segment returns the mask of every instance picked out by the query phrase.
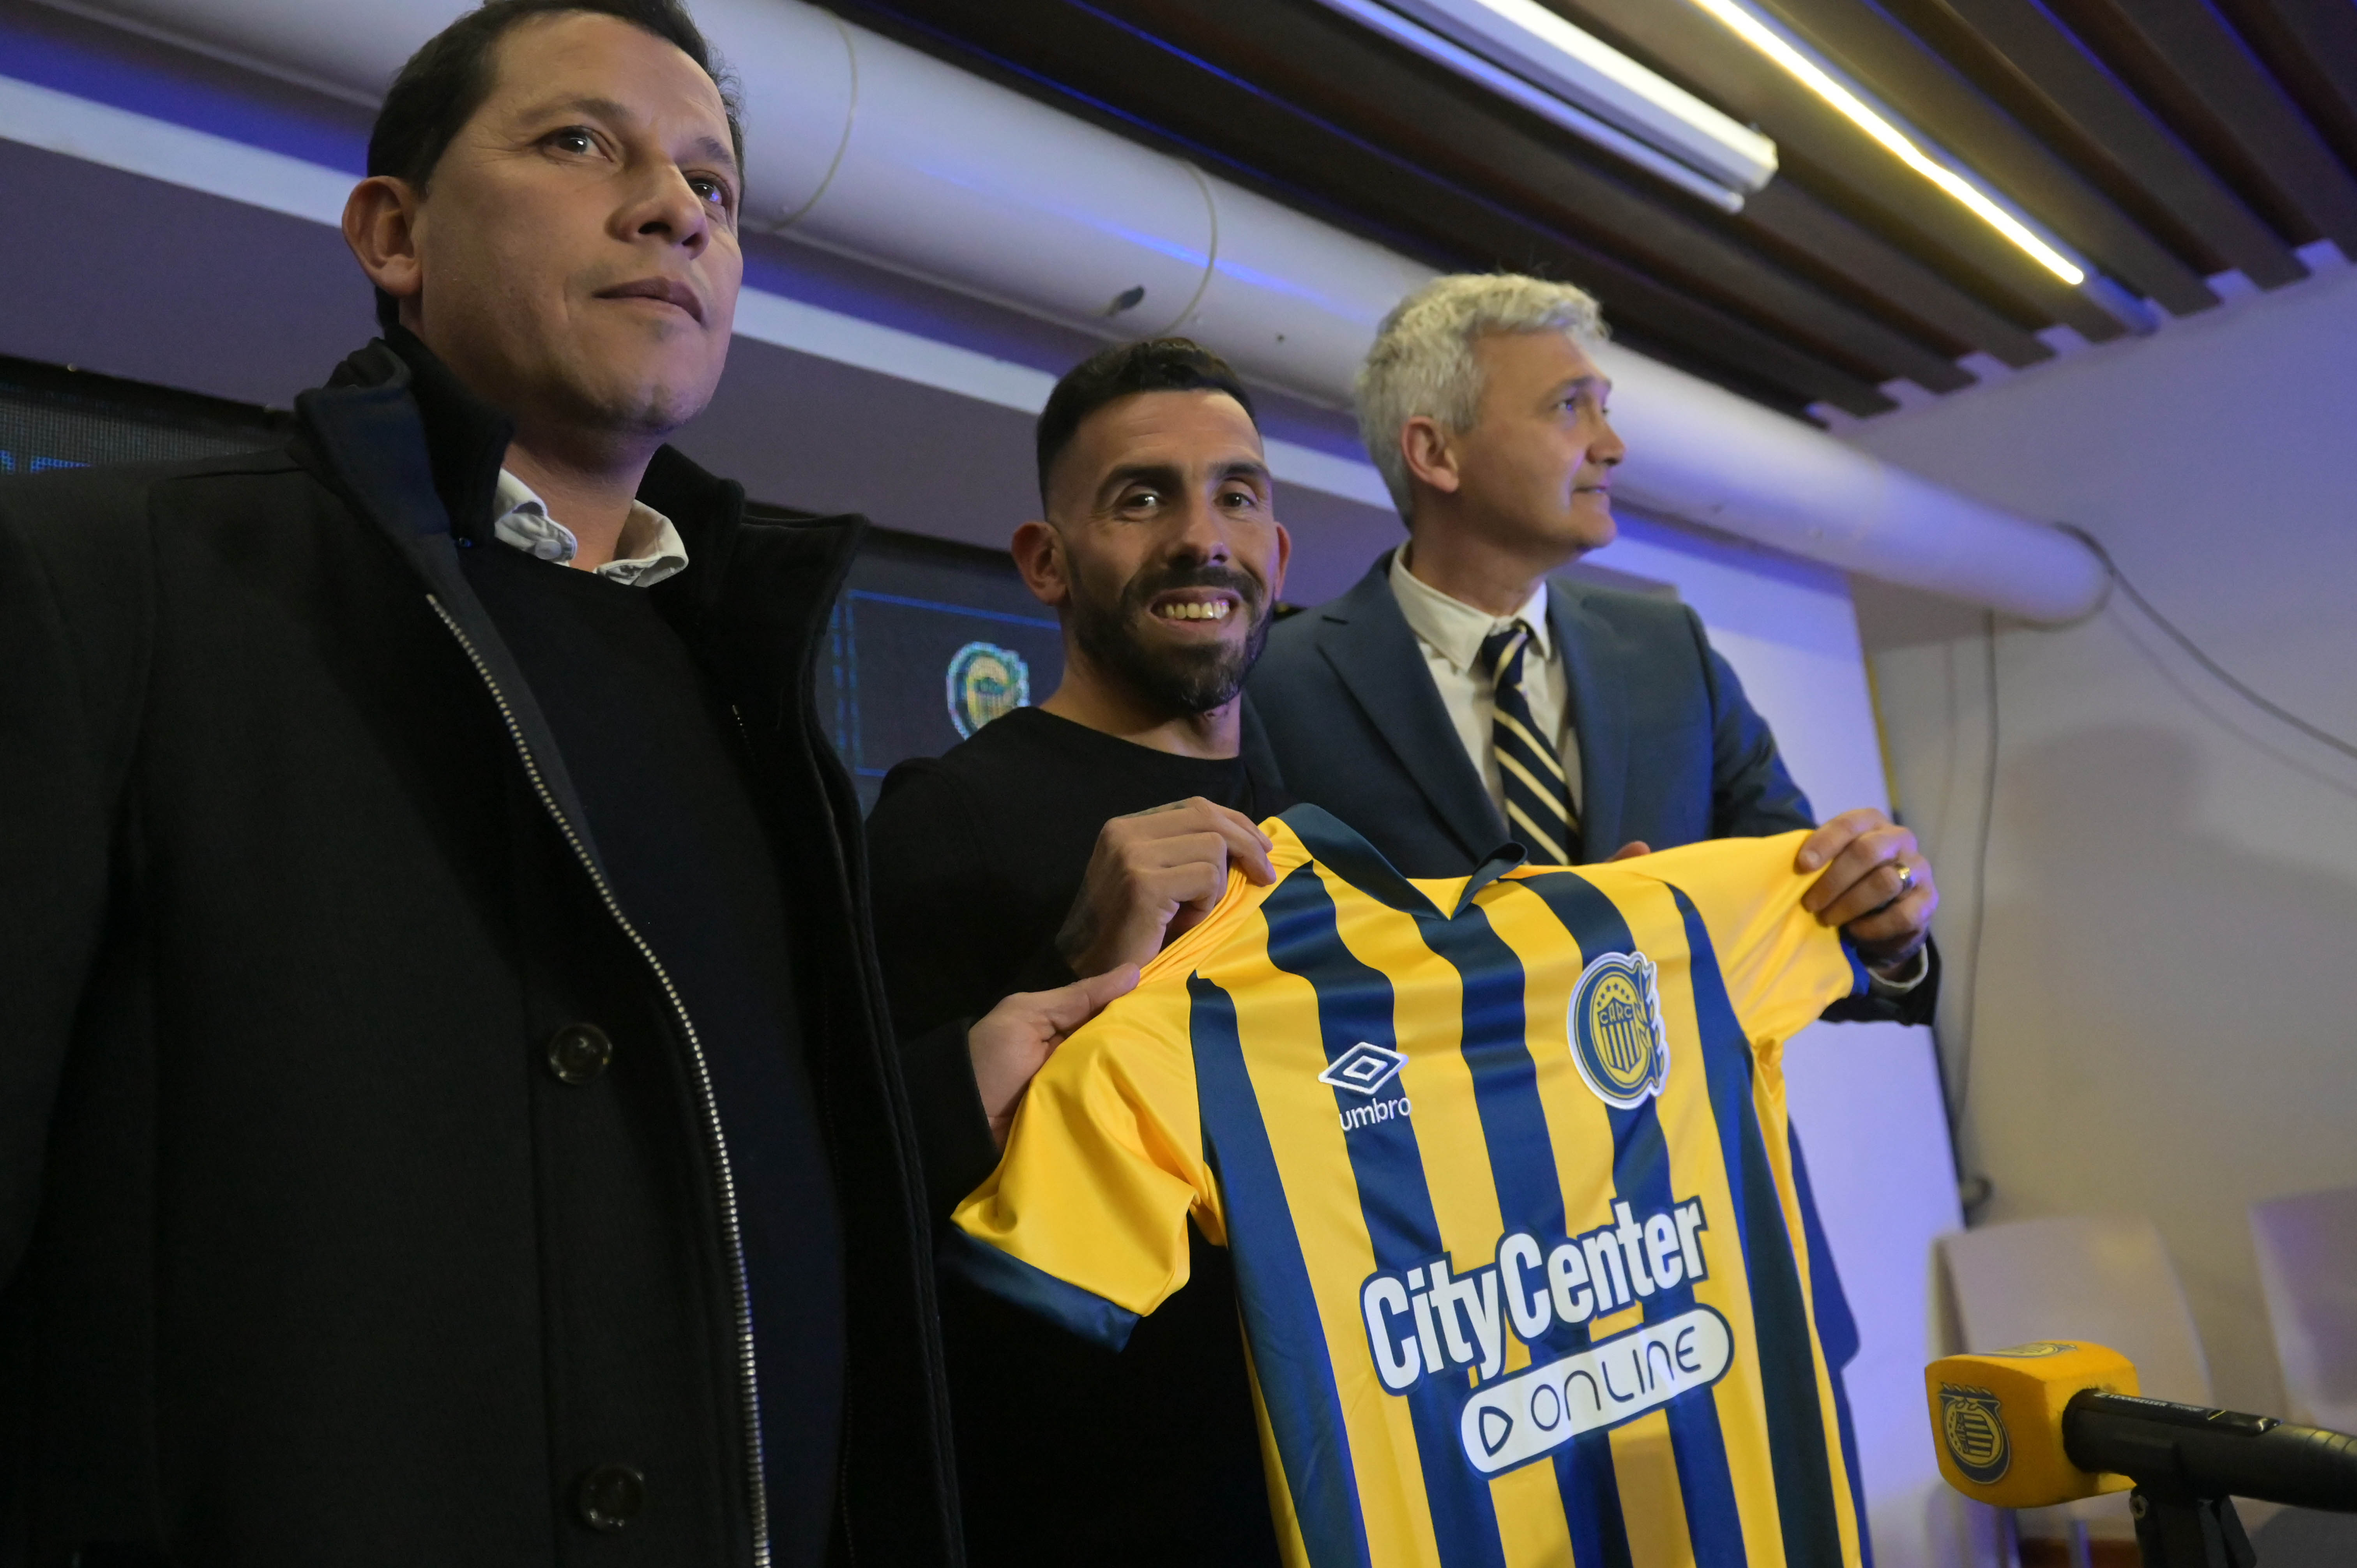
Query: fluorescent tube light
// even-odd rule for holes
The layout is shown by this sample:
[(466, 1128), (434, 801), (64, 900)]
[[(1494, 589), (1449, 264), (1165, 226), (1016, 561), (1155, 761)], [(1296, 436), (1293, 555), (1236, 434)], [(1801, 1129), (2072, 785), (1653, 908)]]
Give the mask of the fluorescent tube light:
[(2087, 272), (1960, 174), (1939, 160), (1812, 59), (1735, 0), (1695, 0), (1748, 42), (1841, 113), (1911, 169), (1925, 177), (2065, 283), (2075, 287), (2086, 283)]
[(1729, 211), (1739, 209), (1744, 195), (1766, 186), (1778, 167), (1774, 143), (1609, 47), (1533, 0), (1320, 0), (1323, 5), (1404, 44), (1435, 62)]

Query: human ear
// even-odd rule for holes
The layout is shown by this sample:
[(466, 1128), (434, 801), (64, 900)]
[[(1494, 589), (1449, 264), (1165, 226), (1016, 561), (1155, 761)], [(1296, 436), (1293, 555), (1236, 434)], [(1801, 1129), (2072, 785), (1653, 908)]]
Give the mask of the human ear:
[(378, 176), (362, 180), (349, 195), (341, 220), (344, 236), (362, 270), (376, 288), (406, 304), (424, 291), (423, 266), (418, 243), (419, 193), (407, 182), (393, 177)]
[(1416, 415), (1405, 422), (1399, 435), (1400, 448), (1410, 475), (1429, 488), (1443, 494), (1454, 494), (1462, 484), (1456, 456), (1448, 432), (1432, 416)]
[(1269, 596), (1273, 602), (1281, 596), (1290, 553), (1290, 532), (1280, 523), (1275, 528), (1275, 548), (1268, 582)]
[(1069, 600), (1071, 592), (1063, 542), (1058, 531), (1046, 521), (1035, 520), (1021, 524), (1016, 531), (1008, 546), (1016, 565), (1028, 588), (1042, 604), (1059, 607)]

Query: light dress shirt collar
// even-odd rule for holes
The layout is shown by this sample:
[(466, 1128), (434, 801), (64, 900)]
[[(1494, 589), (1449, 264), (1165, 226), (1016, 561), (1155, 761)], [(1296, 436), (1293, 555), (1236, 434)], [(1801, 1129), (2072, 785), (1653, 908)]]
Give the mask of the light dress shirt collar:
[[(594, 569), (596, 575), (630, 586), (651, 586), (683, 570), (689, 563), (683, 542), (668, 517), (634, 499), (617, 543), (617, 558)], [(546, 562), (570, 562), (578, 552), (577, 536), (550, 516), (542, 499), (511, 472), (501, 469), (495, 491), (495, 536), (501, 542)]]
[(1511, 615), (1499, 617), (1464, 603), (1423, 582), (1408, 568), (1406, 548), (1394, 553), (1388, 579), (1405, 619), (1417, 638), (1448, 661), (1458, 673), (1477, 672), (1480, 647), (1487, 638), (1519, 622), (1530, 628), (1531, 657), (1543, 663), (1552, 658), (1552, 634), (1547, 615), (1547, 586), (1543, 578), (1524, 604)]

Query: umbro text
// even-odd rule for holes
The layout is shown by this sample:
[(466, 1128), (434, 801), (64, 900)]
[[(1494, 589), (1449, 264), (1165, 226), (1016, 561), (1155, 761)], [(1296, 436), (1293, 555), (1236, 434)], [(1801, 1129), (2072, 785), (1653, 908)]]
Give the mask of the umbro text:
[(1360, 1127), (1411, 1115), (1409, 1098), (1402, 1096), (1394, 1099), (1371, 1101), (1363, 1105), (1346, 1107), (1338, 1113), (1340, 1126), (1346, 1133)]

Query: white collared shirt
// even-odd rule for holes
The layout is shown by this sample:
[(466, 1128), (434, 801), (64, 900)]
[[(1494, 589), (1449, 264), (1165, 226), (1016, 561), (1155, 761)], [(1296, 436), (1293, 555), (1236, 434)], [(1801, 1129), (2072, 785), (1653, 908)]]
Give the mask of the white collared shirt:
[[(689, 563), (683, 540), (668, 517), (634, 499), (617, 542), (617, 557), (594, 570), (596, 575), (630, 586), (651, 586), (683, 570)], [(501, 469), (495, 492), (495, 536), (501, 542), (545, 562), (570, 562), (578, 552), (577, 536), (549, 515), (542, 499), (511, 472)]]
[(1542, 735), (1555, 741), (1568, 780), (1575, 810), (1581, 802), (1578, 742), (1567, 721), (1567, 679), (1560, 649), (1555, 646), (1547, 615), (1547, 587), (1543, 580), (1527, 601), (1512, 614), (1501, 618), (1463, 603), (1419, 580), (1409, 568), (1405, 548), (1394, 555), (1388, 579), (1460, 741), (1503, 818), (1503, 789), (1494, 747), (1494, 698), (1491, 682), (1479, 668), (1479, 650), (1487, 637), (1520, 623), (1528, 628), (1532, 639), (1523, 655), (1523, 693)]

